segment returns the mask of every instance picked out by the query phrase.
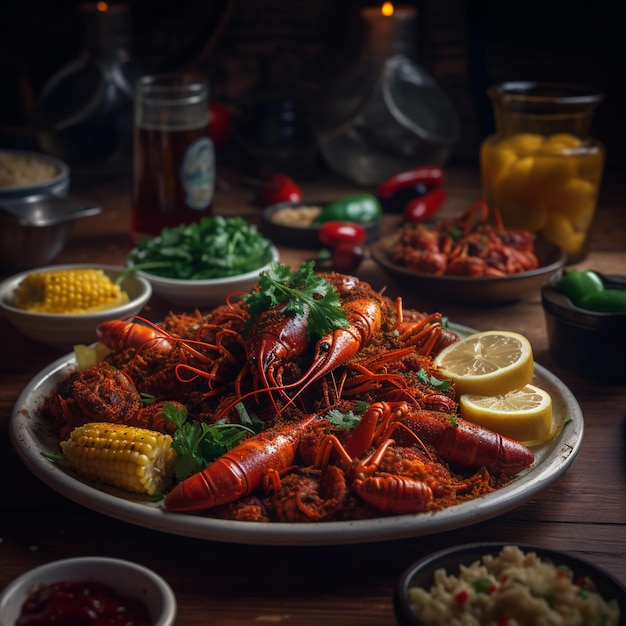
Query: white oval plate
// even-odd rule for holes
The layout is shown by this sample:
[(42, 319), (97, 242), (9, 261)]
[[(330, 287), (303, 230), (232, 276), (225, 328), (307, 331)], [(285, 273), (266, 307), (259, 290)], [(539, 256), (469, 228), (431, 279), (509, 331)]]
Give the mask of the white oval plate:
[[(582, 443), (584, 424), (581, 408), (571, 391), (554, 375), (536, 363), (533, 383), (549, 392), (553, 401), (553, 416), (557, 426), (565, 425), (555, 439), (533, 449), (536, 457), (534, 465), (517, 476), (507, 485), (488, 495), (435, 512), (350, 521), (307, 523), (268, 523), (212, 519), (201, 515), (166, 512), (159, 503), (150, 502), (148, 498), (134, 495), (121, 490), (87, 482), (45, 457), (41, 453), (58, 454), (58, 439), (38, 417), (38, 410), (44, 398), (65, 374), (75, 367), (74, 354), (67, 354), (42, 370), (24, 389), (17, 401), (10, 424), (10, 436), (16, 451), (29, 469), (48, 486), (73, 501), (102, 514), (146, 528), (199, 539), (259, 545), (295, 545), (299, 546), (365, 543), (429, 535), (467, 526), (498, 516), (531, 499), (561, 476), (573, 461)], [(452, 324), (451, 329), (464, 334), (470, 329)]]

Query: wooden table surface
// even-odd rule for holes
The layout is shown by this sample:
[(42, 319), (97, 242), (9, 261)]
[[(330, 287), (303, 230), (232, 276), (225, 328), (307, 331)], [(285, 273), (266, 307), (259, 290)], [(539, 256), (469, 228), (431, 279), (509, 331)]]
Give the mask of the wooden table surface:
[[(166, 578), (177, 595), (179, 626), (265, 624), (390, 626), (396, 623), (392, 602), (393, 587), (403, 570), (415, 560), (439, 548), (483, 540), (525, 543), (565, 550), (588, 559), (626, 583), (626, 461), (625, 448), (626, 386), (606, 384), (578, 377), (559, 366), (550, 356), (539, 293), (515, 304), (485, 308), (431, 302), (426, 294), (400, 292), (400, 286), (367, 260), (356, 274), (377, 289), (386, 286), (389, 295), (403, 295), (405, 306), (441, 311), (454, 321), (480, 330), (507, 329), (525, 334), (532, 343), (536, 361), (558, 376), (572, 391), (584, 412), (585, 430), (581, 451), (564, 474), (544, 490), (520, 506), (493, 519), (455, 530), (424, 537), (369, 543), (311, 547), (249, 545), (200, 540), (146, 529), (93, 512), (49, 489), (25, 468), (9, 442), (8, 425), (19, 392), (38, 372), (61, 354), (28, 341), (2, 322), (0, 332), (0, 588), (30, 568), (60, 558), (93, 554), (127, 558), (148, 566)], [(75, 180), (72, 193), (101, 203), (103, 214), (78, 221), (68, 245), (55, 262), (102, 262), (122, 264), (131, 245), (128, 233), (129, 197), (126, 180), (92, 182)], [(604, 182), (589, 255), (579, 266), (615, 273), (626, 273), (626, 192), (624, 182), (607, 176)], [(449, 169), (444, 214), (461, 214), (479, 195), (479, 174), (473, 170)], [(259, 209), (253, 202), (254, 190), (236, 185), (216, 195), (215, 213), (258, 219)], [(305, 197), (311, 201), (332, 199), (353, 191), (345, 182), (332, 179), (304, 184)], [(282, 261), (294, 265), (315, 255), (315, 251), (281, 248)], [(386, 218), (385, 231), (397, 226), (396, 216)], [(164, 307), (156, 299), (151, 304), (153, 314)]]

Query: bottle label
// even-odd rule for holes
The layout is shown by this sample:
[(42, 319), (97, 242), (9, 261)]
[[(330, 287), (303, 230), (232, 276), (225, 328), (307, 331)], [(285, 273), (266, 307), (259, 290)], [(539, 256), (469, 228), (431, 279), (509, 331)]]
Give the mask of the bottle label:
[(213, 199), (215, 180), (215, 159), (214, 148), (212, 140), (205, 137), (195, 141), (188, 147), (181, 165), (180, 173), (182, 186), (185, 191), (187, 205), (193, 209), (202, 210), (210, 206)]

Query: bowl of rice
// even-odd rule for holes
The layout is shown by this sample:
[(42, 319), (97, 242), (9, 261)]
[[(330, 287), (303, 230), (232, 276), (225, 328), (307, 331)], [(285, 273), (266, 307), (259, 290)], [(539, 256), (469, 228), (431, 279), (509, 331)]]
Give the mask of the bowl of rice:
[(614, 577), (592, 564), (569, 553), (533, 546), (496, 543), (475, 543), (450, 548), (428, 555), (407, 568), (398, 581), (394, 595), (394, 606), (399, 626), (487, 626), (586, 625), (620, 626), (626, 623), (626, 587)]

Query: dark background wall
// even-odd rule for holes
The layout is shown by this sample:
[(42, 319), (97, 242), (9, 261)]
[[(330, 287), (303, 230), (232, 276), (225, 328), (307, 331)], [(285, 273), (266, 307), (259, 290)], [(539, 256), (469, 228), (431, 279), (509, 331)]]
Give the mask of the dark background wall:
[[(476, 163), (480, 141), (491, 131), (491, 110), (484, 93), (487, 85), (506, 80), (543, 80), (590, 83), (601, 88), (607, 96), (595, 115), (594, 134), (606, 143), (608, 166), (622, 171), (625, 162), (626, 102), (622, 65), (624, 35), (619, 16), (619, 3), (602, 0), (581, 4), (557, 0), (526, 0), (523, 4), (497, 0), (415, 0), (419, 15), (416, 37), (419, 64), (434, 77), (451, 98), (459, 114), (462, 135), (451, 159)], [(130, 0), (135, 59), (145, 70), (168, 70), (194, 64), (210, 78), (213, 97), (246, 104), (263, 93), (287, 94), (303, 103), (314, 104), (337, 50), (351, 31), (362, 2), (348, 0)], [(0, 28), (0, 145), (29, 139), (32, 110), (42, 85), (55, 71), (79, 53), (84, 38), (76, 0), (4, 0)]]

